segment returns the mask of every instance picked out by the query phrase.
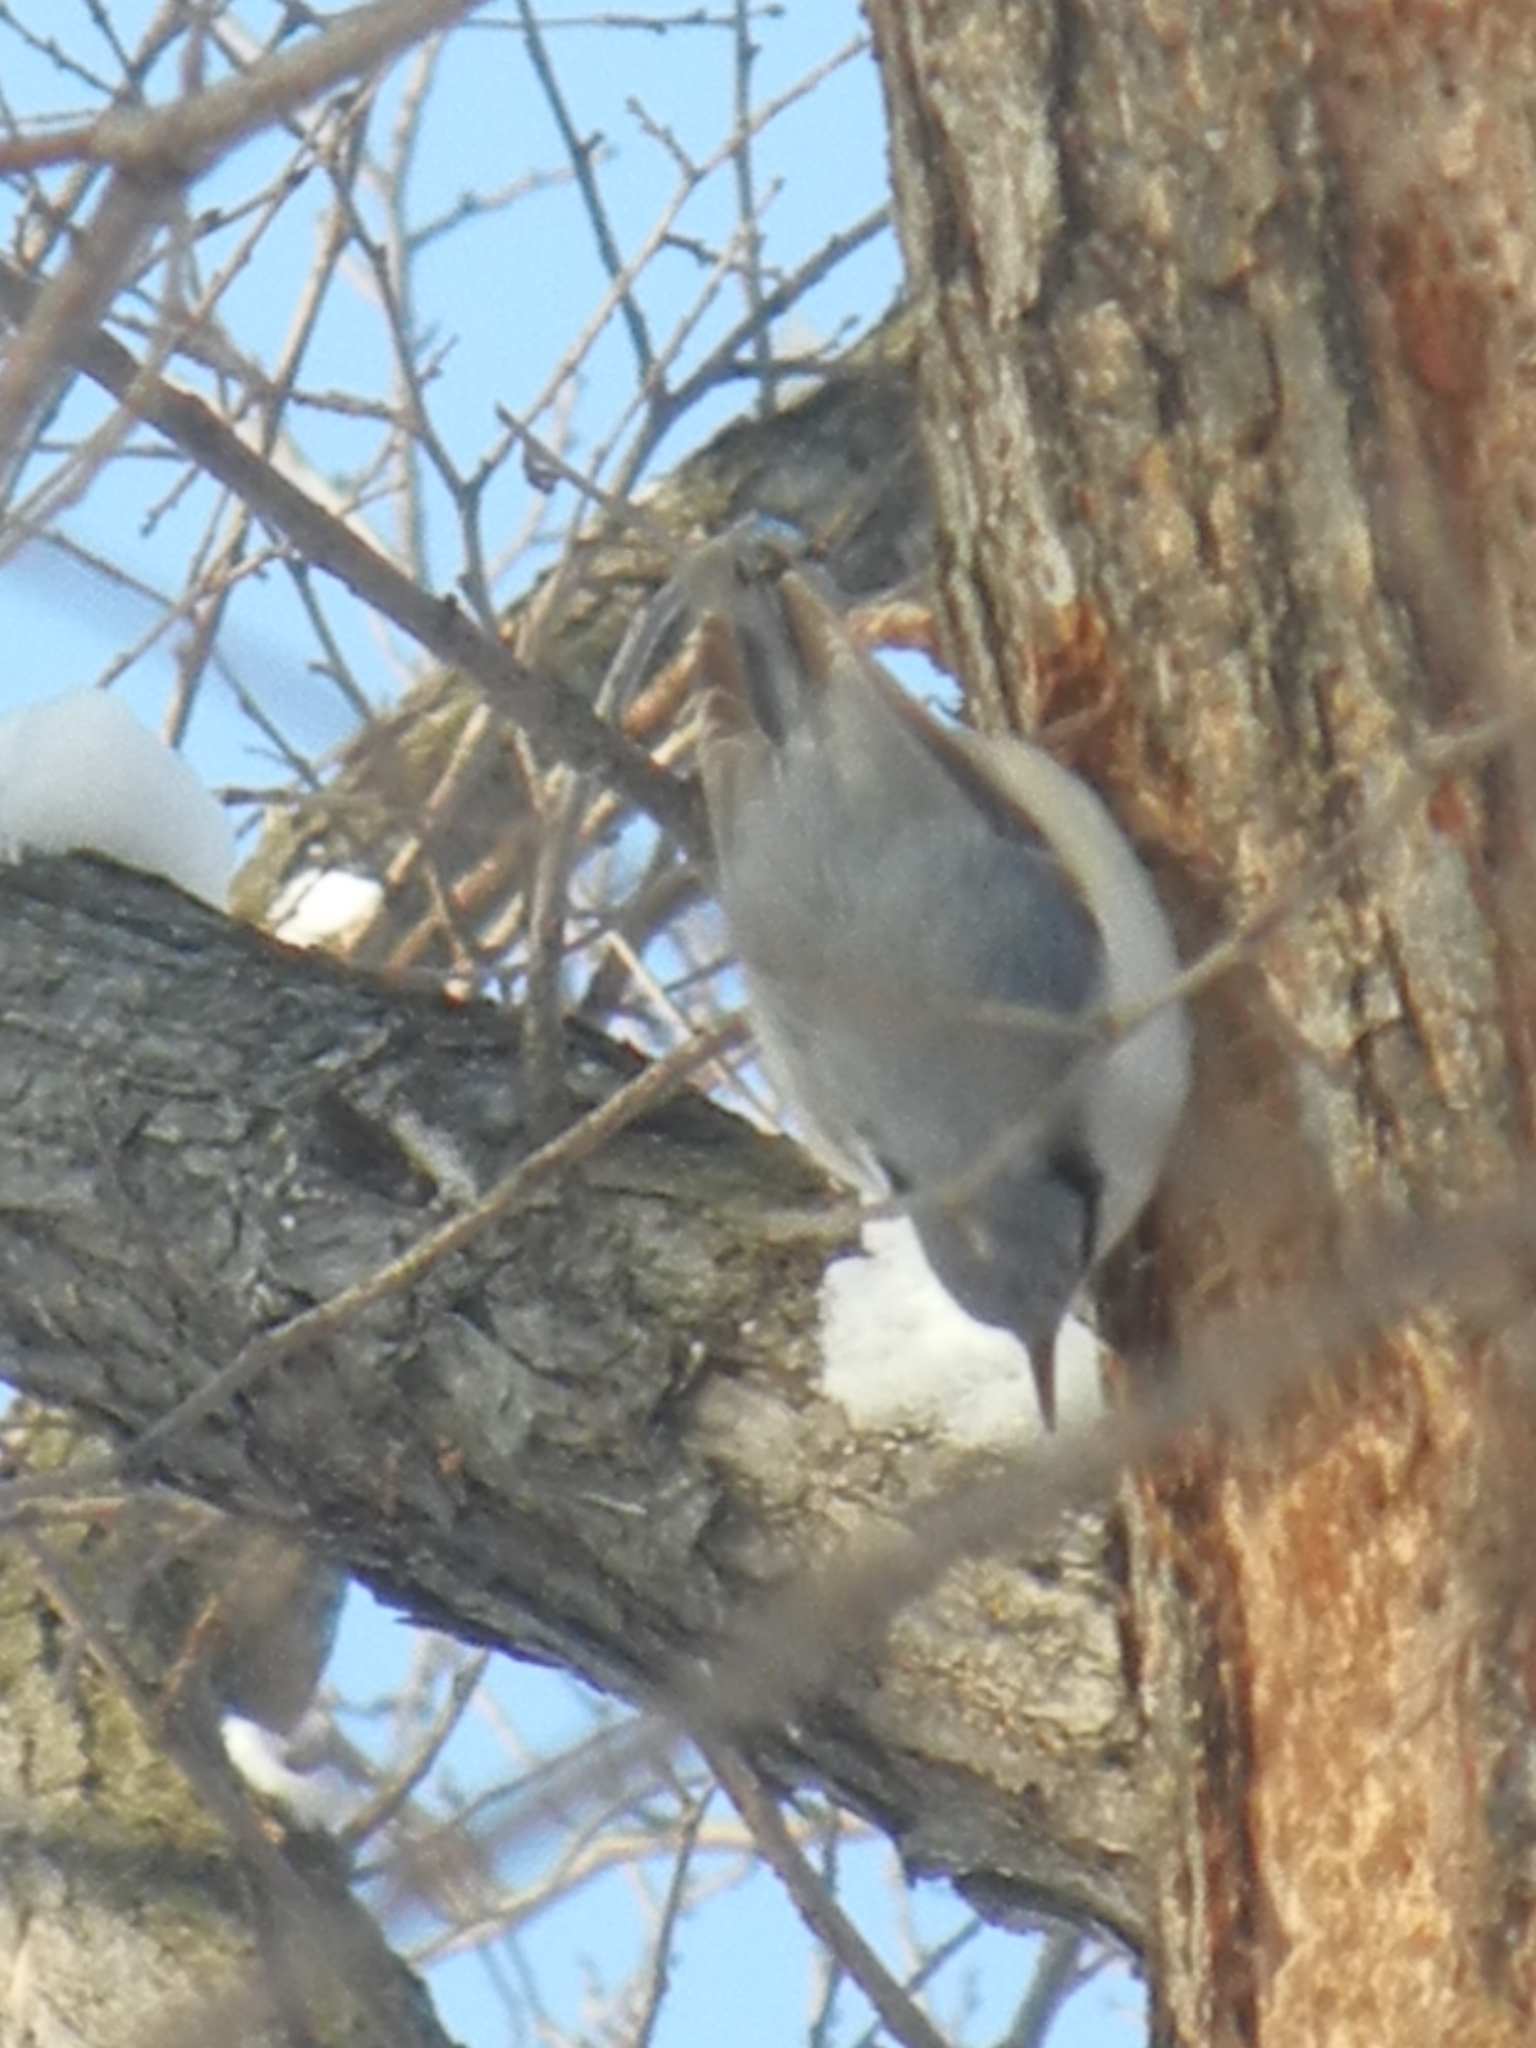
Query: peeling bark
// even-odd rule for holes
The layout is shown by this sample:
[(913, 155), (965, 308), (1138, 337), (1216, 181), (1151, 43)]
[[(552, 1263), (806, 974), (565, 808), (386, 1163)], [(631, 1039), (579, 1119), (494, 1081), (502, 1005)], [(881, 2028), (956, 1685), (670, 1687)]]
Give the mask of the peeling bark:
[(1153, 1881), (1161, 2032), (1178, 2042), (1525, 2041), (1534, 2003), (1526, 1603), (1515, 1568), (1531, 1427), (1525, 1390), (1532, 926), (1528, 728), (1405, 799), (1404, 773), (1436, 737), (1526, 703), (1531, 569), (1527, 493), (1536, 23), (1523, 5), (1007, 5), (869, 0), (887, 91), (941, 545), (941, 597), (951, 653), (977, 704), (1044, 728), (1144, 832), (1194, 949), (1288, 903), (1245, 964), (1199, 1003), (1199, 1098), (1163, 1220), (1172, 1335), (1188, 1369), (1245, 1392), (1303, 1369), (1310, 1383), (1255, 1428), (1194, 1433), (1141, 1477), (1130, 1512), (1141, 1695), (1178, 1794)]

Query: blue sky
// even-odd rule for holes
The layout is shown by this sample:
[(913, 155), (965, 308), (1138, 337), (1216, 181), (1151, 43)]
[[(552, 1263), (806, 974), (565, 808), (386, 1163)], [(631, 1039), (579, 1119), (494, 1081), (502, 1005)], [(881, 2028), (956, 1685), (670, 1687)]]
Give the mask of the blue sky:
[[(578, 195), (568, 181), (536, 190), (512, 209), (467, 222), (431, 243), (419, 261), (418, 319), (443, 357), (431, 387), (434, 429), (465, 466), (495, 437), (497, 406), (521, 413), (540, 390), (603, 286), (603, 270)], [(639, 247), (676, 184), (668, 150), (645, 131), (639, 108), (700, 161), (720, 145), (730, 101), (732, 39), (719, 29), (674, 29), (664, 36), (591, 25), (594, 10), (568, 3), (544, 7), (550, 49), (583, 135), (603, 137), (598, 176), (622, 249)], [(449, 43), (434, 91), (445, 117), (427, 124), (409, 183), (416, 221), (440, 218), (468, 191), (564, 171), (564, 151), (515, 33), (495, 23), (507, 7)], [(790, 269), (833, 228), (883, 203), (884, 169), (877, 84), (868, 57), (858, 57), (763, 132), (758, 167), (770, 257)], [(0, 667), (0, 708), (92, 681), (151, 618), (152, 607), (35, 545), (0, 571), (0, 632), (26, 655)], [(198, 494), (164, 507), (171, 467), (151, 457), (109, 467), (64, 523), (74, 540), (154, 587), (174, 589), (204, 502)], [(280, 578), (270, 577), (234, 607), (220, 647), (227, 662), (307, 744), (319, 747), (346, 731), (345, 709), (308, 679), (310, 636)], [(220, 304), (225, 323), (257, 357), (268, 360), (291, 321), (315, 248), (315, 210), (300, 193), (267, 228), (262, 259), (236, 278)], [(304, 367), (307, 386), (388, 398), (391, 366), (362, 276), (330, 295)], [(820, 0), (762, 24), (754, 96), (771, 99), (861, 32), (850, 0)], [(634, 385), (634, 366), (621, 322), (610, 322), (568, 398), (578, 411), (577, 453), (604, 439)], [(846, 264), (806, 305), (822, 336), (879, 315), (895, 291), (897, 264), (889, 239)], [(193, 757), (214, 781), (244, 780), (239, 752), (251, 739), (242, 719), (210, 692), (191, 734)], [(338, 477), (368, 459), (377, 438), (371, 425), (312, 411), (301, 415), (307, 458)], [(197, 188), (198, 212), (238, 202), (286, 159), (288, 147), (263, 138), (237, 152)], [(38, 57), (0, 41), (6, 93), (19, 106), (74, 111), (82, 101)], [(660, 341), (700, 277), (698, 259), (682, 250), (659, 257), (640, 286)], [(342, 615), (349, 646), (380, 698), (398, 693), (416, 657)], [(719, 240), (732, 222), (730, 179), (721, 172), (702, 185), (676, 223), (682, 238)], [(163, 646), (135, 665), (119, 684), (146, 718), (157, 717), (172, 670)], [(658, 457), (658, 468), (739, 410), (744, 395), (728, 389), (703, 404)], [(513, 463), (490, 493), (487, 528), (514, 533), (528, 514), (530, 495)], [(438, 493), (427, 532), (428, 572), (447, 589), (459, 569), (457, 538)], [(35, 0), (32, 16), (63, 41), (65, 15), (86, 16), (84, 4)], [(243, 236), (243, 220), (201, 244), (208, 269)], [(725, 292), (701, 339), (741, 313), (740, 293)], [(105, 405), (82, 391), (65, 420), (104, 417)], [(259, 27), (274, 10), (251, 4), (243, 14)], [(148, 7), (125, 4), (115, 11), (128, 23)]]

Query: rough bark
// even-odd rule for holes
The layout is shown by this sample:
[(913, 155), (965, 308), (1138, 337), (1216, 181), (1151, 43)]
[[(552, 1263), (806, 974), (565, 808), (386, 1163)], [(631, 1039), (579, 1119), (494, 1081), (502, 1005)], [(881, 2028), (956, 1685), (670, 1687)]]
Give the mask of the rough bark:
[[(56, 1526), (34, 1540), (13, 1535), (0, 1548), (0, 2033), (7, 2043), (169, 2044), (207, 2040), (214, 2031), (254, 2048), (278, 2048), (299, 2038), (327, 2048), (441, 2048), (444, 2038), (414, 1977), (393, 1957), (369, 1912), (351, 1895), (345, 1859), (318, 1839), (277, 1848), (254, 1820), (211, 1734), (212, 1724), (186, 1697), (173, 1706), (144, 1669), (144, 1634), (113, 1608), (128, 1582), (134, 1545), (123, 1516)], [(33, 1465), (51, 1461), (39, 1452), (38, 1431), (60, 1438), (58, 1424), (20, 1424), (14, 1409), (7, 1417), (8, 1440), (26, 1428)], [(99, 1622), (108, 1664), (87, 1650), (83, 1629)]]
[[(796, 1152), (695, 1098), (651, 1114), (431, 1271), (259, 1372), (206, 1421), (162, 1440), (133, 1470), (304, 1533), (422, 1620), (559, 1663), (675, 1714), (725, 1723), (784, 1781), (815, 1779), (886, 1826), (916, 1867), (953, 1874), (997, 1912), (1038, 1903), (1088, 1916), (1136, 1941), (1145, 1923), (1142, 1771), (1117, 1624), (1120, 1584), (1101, 1494), (1059, 1517), (1021, 1472), (917, 1442), (859, 1441), (814, 1387), (816, 1287), (828, 1246), (780, 1227), (827, 1198)], [(272, 1325), (368, 1277), (515, 1163), (529, 1144), (510, 1018), (402, 993), (261, 940), (140, 877), (76, 860), (0, 872), (0, 1097), (0, 1374), (132, 1440)], [(572, 1033), (569, 1072), (575, 1107), (603, 1099), (637, 1063), (590, 1033)], [(992, 1478), (985, 1556), (947, 1565), (944, 1500)], [(927, 1503), (931, 1570), (902, 1520)], [(896, 1613), (891, 1579), (931, 1591)]]
[(940, 542), (940, 591), (951, 656), (985, 715), (1061, 729), (1063, 751), (1110, 790), (1161, 861), (1191, 949), (1290, 904), (1198, 1006), (1200, 1094), (1163, 1222), (1175, 1352), (1248, 1403), (1249, 1428), (1211, 1428), (1172, 1444), (1133, 1492), (1134, 1654), (1173, 1804), (1154, 1833), (1160, 2030), (1181, 2043), (1525, 2041), (1536, 1985), (1531, 1872), (1529, 1615), (1518, 1558), (1530, 1461), (1527, 1241), (1532, 943), (1528, 727), (1451, 763), (1430, 742), (1526, 705), (1532, 617), (1530, 321), (1536, 209), (1536, 18), (1525, 4), (1192, 6), (1101, 0), (1020, 9), (1001, 0), (868, 0), (887, 90)]

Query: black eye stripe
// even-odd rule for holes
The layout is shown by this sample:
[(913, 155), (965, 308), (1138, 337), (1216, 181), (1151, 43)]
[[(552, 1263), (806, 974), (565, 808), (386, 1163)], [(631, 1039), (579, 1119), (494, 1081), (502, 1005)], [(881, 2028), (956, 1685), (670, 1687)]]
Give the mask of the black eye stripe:
[[(1077, 1196), (1083, 1206), (1084, 1226), (1082, 1253), (1085, 1264), (1089, 1263), (1096, 1243), (1104, 1179), (1088, 1154), (1077, 1143), (1059, 1146), (1043, 1163), (1043, 1176), (1059, 1180)], [(888, 1179), (893, 1195), (904, 1198), (914, 1192), (913, 1179), (885, 1158), (879, 1156), (878, 1163)]]

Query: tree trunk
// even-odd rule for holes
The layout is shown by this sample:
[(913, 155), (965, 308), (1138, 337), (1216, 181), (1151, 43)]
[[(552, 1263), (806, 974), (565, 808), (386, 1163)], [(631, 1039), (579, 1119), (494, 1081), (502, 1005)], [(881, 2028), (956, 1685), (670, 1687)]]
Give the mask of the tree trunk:
[[(351, 1894), (345, 1858), (314, 1838), (282, 1855), (254, 1820), (196, 1702), (155, 1688), (145, 1667), (145, 1632), (127, 1626), (129, 1604), (144, 1578), (144, 1518), (107, 1510), (0, 1543), (0, 2041), (167, 2045), (225, 2036), (247, 2048), (282, 2048), (298, 2039), (326, 2048), (444, 2048), (445, 2041), (413, 1975), (391, 1954), (372, 1915)], [(59, 1423), (12, 1410), (5, 1423), (7, 1449), (25, 1445), (33, 1469), (61, 1464)]]
[(1536, 1986), (1528, 1605), (1518, 1553), (1531, 1446), (1526, 1228), (1536, 890), (1532, 889), (1528, 664), (1533, 614), (1531, 288), (1536, 269), (1536, 16), (1523, 0), (1444, 6), (1301, 3), (1241, 9), (1103, 0), (1022, 9), (999, 0), (868, 0), (888, 95), (900, 220), (916, 311), (949, 652), (985, 716), (1043, 727), (1142, 832), (1179, 914), (1188, 953), (1245, 930), (1253, 937), (1197, 1001), (1199, 1092), (1161, 1223), (1172, 1351), (1214, 1407), (1210, 1424), (1168, 1441), (1131, 1488), (1135, 1668), (1170, 1802), (1151, 1832), (1161, 2033), (1184, 2044), (1527, 2041)]

